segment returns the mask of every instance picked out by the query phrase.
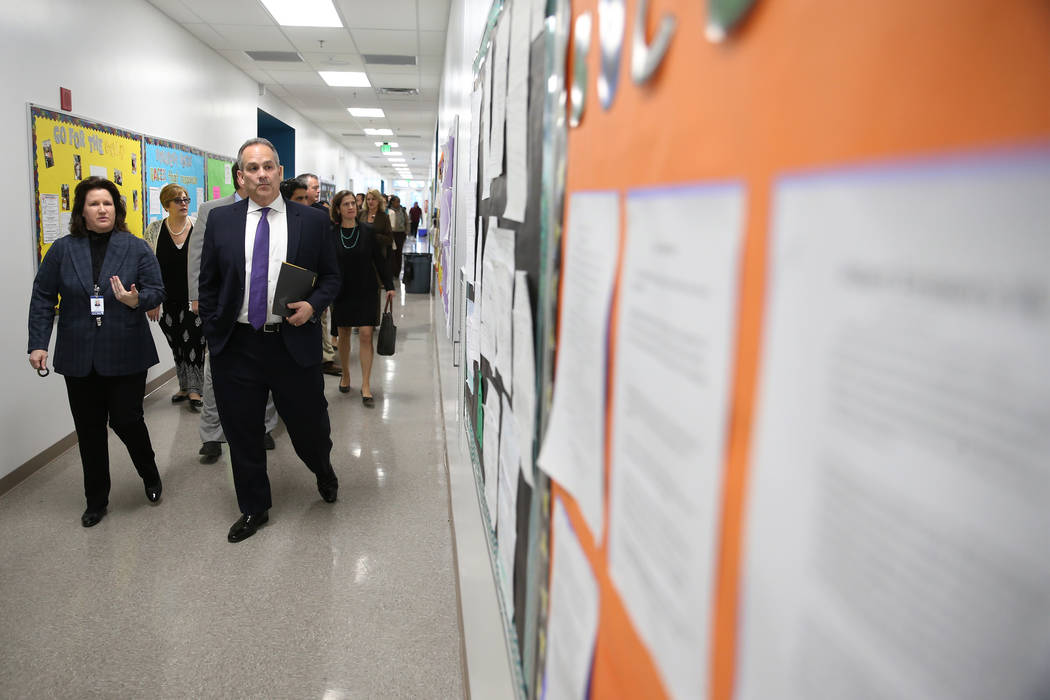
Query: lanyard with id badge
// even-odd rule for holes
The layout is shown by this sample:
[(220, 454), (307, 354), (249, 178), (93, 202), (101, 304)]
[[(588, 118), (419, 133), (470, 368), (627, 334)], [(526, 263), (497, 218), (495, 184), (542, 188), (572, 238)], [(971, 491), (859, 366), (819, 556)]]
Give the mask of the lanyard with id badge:
[(95, 317), (96, 322), (96, 326), (100, 327), (102, 324), (102, 318), (104, 314), (104, 301), (100, 291), (100, 286), (96, 283), (94, 286), (94, 293), (90, 298), (90, 311), (92, 316)]

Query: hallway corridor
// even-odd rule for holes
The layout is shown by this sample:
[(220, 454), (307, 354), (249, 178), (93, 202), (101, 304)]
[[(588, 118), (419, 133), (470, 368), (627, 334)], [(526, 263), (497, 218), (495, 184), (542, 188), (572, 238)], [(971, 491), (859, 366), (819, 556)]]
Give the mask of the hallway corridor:
[(147, 698), (452, 698), (464, 696), (458, 606), (449, 515), (449, 494), (430, 296), (400, 294), (394, 311), (399, 336), (396, 356), (376, 358), (371, 382), (377, 401), (372, 409), (362, 406), (356, 340), (351, 359), (351, 393), (338, 393), (338, 377), (325, 376), (334, 445), (331, 461), (340, 479), (339, 501), (330, 506), (320, 499), (311, 474), (295, 455), (282, 426), (275, 430), (276, 450), (267, 453), (274, 502), (269, 523), (253, 537), (235, 546), (226, 542), (226, 531), (238, 516), (226, 448), (217, 464), (199, 463), (198, 415), (170, 402), (174, 381), (146, 397), (146, 418), (164, 485), (163, 501), (151, 507), (120, 440), (110, 433), (112, 487), (108, 516), (95, 528), (83, 529), (78, 519), (84, 507), (79, 453), (73, 447), (0, 498), (0, 649), (0, 696), (14, 698), (130, 697)]

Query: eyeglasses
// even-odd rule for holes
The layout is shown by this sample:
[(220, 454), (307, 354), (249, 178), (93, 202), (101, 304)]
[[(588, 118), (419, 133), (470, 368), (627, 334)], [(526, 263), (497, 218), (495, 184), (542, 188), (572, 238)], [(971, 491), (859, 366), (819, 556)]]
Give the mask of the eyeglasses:
[(190, 203), (190, 198), (186, 197), (179, 198), (175, 198), (169, 201), (178, 204), (186, 204)]

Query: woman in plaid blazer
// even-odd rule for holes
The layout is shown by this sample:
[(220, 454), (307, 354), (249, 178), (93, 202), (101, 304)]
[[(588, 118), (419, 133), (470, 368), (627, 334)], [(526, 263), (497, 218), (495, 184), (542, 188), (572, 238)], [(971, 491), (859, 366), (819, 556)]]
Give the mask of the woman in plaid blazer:
[(143, 415), (143, 401), (147, 368), (160, 362), (144, 311), (159, 306), (165, 297), (158, 261), (146, 243), (128, 232), (125, 220), (126, 210), (116, 186), (104, 178), (90, 177), (77, 185), (70, 219), (70, 234), (55, 241), (40, 264), (33, 286), (29, 316), (29, 363), (39, 371), (48, 369), (48, 352), (57, 302), (61, 299), (54, 359), (54, 370), (64, 375), (82, 461), (87, 507), (80, 521), (85, 528), (95, 525), (106, 515), (110, 485), (107, 422), (125, 444), (151, 503), (159, 502), (162, 485)]

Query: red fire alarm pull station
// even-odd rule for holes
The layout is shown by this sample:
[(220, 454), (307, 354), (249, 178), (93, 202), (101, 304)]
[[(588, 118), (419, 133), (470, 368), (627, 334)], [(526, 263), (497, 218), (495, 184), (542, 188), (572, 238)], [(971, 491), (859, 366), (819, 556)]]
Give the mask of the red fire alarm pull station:
[(60, 108), (64, 111), (71, 111), (72, 105), (71, 90), (60, 87)]

